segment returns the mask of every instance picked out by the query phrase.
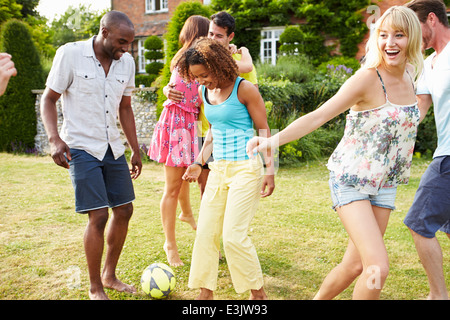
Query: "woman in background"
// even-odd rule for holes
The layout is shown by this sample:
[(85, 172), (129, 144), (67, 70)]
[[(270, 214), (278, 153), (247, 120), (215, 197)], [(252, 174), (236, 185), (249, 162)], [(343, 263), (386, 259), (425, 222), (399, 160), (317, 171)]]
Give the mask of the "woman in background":
[(171, 78), (169, 84), (183, 94), (181, 98), (172, 100), (169, 93), (159, 120), (155, 127), (150, 148), (148, 155), (151, 159), (164, 164), (165, 188), (160, 204), (162, 223), (165, 235), (164, 249), (166, 253), (168, 261), (171, 266), (180, 266), (184, 265), (179, 255), (176, 239), (175, 231), (177, 203), (180, 202), (181, 212), (179, 219), (190, 224), (192, 228), (196, 230), (196, 223), (192, 211), (189, 196), (189, 184), (181, 179), (186, 169), (194, 160), (198, 153), (197, 129), (196, 124), (201, 104), (201, 100), (198, 94), (198, 81), (184, 81), (179, 74), (177, 64), (183, 54), (192, 44), (195, 40), (208, 34), (209, 20), (204, 17), (196, 15), (187, 19), (180, 33), (179, 40), (183, 47), (175, 55), (171, 62)]

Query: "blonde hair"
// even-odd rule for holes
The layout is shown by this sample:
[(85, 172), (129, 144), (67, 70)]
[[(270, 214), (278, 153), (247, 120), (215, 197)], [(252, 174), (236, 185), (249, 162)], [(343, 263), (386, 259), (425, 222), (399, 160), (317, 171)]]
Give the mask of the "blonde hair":
[(415, 79), (419, 76), (423, 67), (423, 58), (421, 50), (422, 46), (422, 34), (419, 20), (416, 14), (410, 9), (404, 6), (393, 6), (386, 11), (378, 20), (375, 25), (375, 28), (372, 32), (366, 45), (366, 54), (363, 68), (375, 68), (383, 63), (383, 57), (378, 45), (378, 41), (380, 30), (384, 27), (388, 26), (395, 30), (403, 32), (408, 38), (408, 42), (406, 50), (406, 62), (409, 63), (415, 67)]

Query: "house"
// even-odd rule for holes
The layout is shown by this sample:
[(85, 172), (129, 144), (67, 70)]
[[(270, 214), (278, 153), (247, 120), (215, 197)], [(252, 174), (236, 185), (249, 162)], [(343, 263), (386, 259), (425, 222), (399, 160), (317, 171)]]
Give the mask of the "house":
[[(136, 32), (135, 41), (131, 47), (131, 52), (136, 59), (137, 73), (145, 73), (144, 42), (147, 37), (153, 35), (162, 36), (165, 32), (166, 27), (172, 15), (179, 3), (187, 0), (111, 0), (111, 8), (126, 13), (134, 23)], [(275, 64), (279, 46), (280, 46), (279, 39), (285, 28), (284, 26), (269, 26), (261, 29), (260, 56), (260, 61)], [(371, 22), (375, 22), (388, 8), (394, 5), (403, 5), (410, 0), (381, 0), (376, 2), (376, 5), (369, 6), (364, 14), (364, 18), (363, 22), (368, 24), (369, 30)], [(362, 58), (365, 52), (365, 44), (371, 32), (368, 32), (364, 39), (358, 47), (358, 52), (355, 58), (358, 59)], [(210, 4), (211, 0), (196, 0), (206, 5)], [(326, 39), (326, 45), (335, 43), (334, 39)], [(299, 23), (299, 21), (293, 21), (293, 23)]]
[[(153, 35), (161, 36), (165, 33), (165, 29), (172, 15), (179, 3), (187, 0), (111, 0), (111, 9), (121, 11), (127, 14), (134, 24), (136, 33), (134, 42), (131, 47), (131, 53), (136, 59), (137, 73), (145, 73), (145, 66), (146, 62), (143, 54), (145, 50), (143, 44), (146, 38)], [(261, 29), (261, 43), (260, 56), (263, 61), (272, 63), (276, 63), (277, 50), (279, 46), (279, 37), (284, 30), (284, 26), (276, 27), (269, 27)], [(205, 5), (209, 5), (212, 0), (196, 0)]]
[[(166, 27), (172, 15), (179, 3), (186, 1), (184, 0), (111, 0), (111, 9), (123, 12), (131, 19), (135, 27), (135, 40), (131, 47), (130, 53), (136, 58), (137, 73), (145, 73), (145, 66), (146, 62), (144, 56), (144, 52), (145, 50), (143, 44), (146, 38), (153, 35), (162, 36), (165, 32)], [(210, 0), (200, 0), (198, 1), (206, 5), (210, 4)]]

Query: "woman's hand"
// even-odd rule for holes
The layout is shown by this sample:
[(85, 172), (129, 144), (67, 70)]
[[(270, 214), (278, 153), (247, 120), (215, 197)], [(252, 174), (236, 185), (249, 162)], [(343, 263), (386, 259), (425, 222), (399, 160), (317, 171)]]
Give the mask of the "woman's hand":
[(200, 175), (202, 171), (202, 167), (198, 164), (191, 164), (186, 170), (183, 176), (182, 175), (182, 179), (189, 182), (193, 182), (197, 181), (197, 180)]
[(247, 142), (246, 150), (247, 154), (250, 158), (253, 158), (260, 152), (270, 151), (271, 147), (269, 138), (267, 138), (259, 136), (256, 136), (252, 138)]

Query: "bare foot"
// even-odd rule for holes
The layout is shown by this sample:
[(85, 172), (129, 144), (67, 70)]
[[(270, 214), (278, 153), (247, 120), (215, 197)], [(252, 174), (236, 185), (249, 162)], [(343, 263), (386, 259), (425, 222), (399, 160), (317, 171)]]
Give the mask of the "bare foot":
[(109, 298), (103, 290), (95, 292), (92, 292), (90, 289), (89, 292), (89, 296), (90, 300), (109, 300)]
[(120, 292), (132, 293), (133, 294), (137, 292), (136, 288), (134, 286), (126, 284), (122, 282), (116, 278), (110, 280), (108, 279), (102, 279), (103, 285), (106, 288), (112, 289), (117, 291)]
[(201, 288), (200, 291), (200, 293), (196, 299), (197, 300), (212, 300), (214, 299), (213, 295), (213, 291), (210, 290), (205, 288)]
[(262, 286), (261, 289), (257, 290), (251, 290), (251, 292), (249, 300), (267, 300), (268, 298)]
[(193, 215), (188, 216), (184, 216), (182, 212), (179, 216), (179, 219), (184, 222), (185, 222), (191, 225), (192, 229), (195, 230), (197, 229), (197, 225), (195, 219)]
[(179, 255), (178, 250), (176, 246), (174, 247), (169, 246), (165, 243), (163, 247), (167, 257), (169, 265), (174, 267), (183, 266), (184, 266), (184, 264), (180, 258)]

